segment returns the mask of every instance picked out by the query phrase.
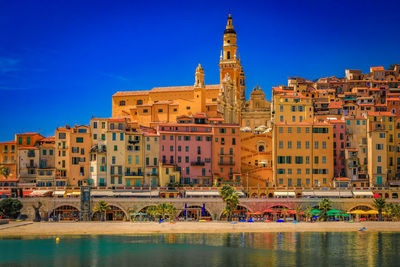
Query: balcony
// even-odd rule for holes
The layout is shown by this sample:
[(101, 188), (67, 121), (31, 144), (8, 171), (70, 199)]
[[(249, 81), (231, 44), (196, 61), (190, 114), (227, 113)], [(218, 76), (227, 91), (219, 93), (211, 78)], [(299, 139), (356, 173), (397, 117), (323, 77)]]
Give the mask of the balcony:
[(158, 176), (158, 173), (156, 172), (149, 172), (145, 174), (148, 176)]
[(201, 161), (193, 161), (195, 162), (191, 162), (191, 166), (204, 166), (205, 164), (205, 162)]
[(37, 164), (32, 164), (28, 163), (30, 164), (26, 164), (26, 168), (37, 168)]
[(218, 165), (229, 166), (233, 166), (236, 164), (233, 162), (218, 162)]
[(141, 172), (126, 172), (125, 175), (125, 177), (130, 178), (143, 178), (143, 173)]

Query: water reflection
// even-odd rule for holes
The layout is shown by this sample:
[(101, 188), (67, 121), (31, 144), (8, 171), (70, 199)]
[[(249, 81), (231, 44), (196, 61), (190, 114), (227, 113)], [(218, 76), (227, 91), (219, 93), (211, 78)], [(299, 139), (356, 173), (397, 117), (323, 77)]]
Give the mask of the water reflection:
[(45, 265), (78, 266), (86, 265), (91, 266), (117, 265), (160, 266), (287, 266), (321, 266), (322, 264), (330, 266), (353, 266), (357, 265), (372, 266), (396, 266), (400, 261), (400, 256), (397, 252), (400, 248), (400, 233), (358, 232), (324, 233), (294, 233), (249, 233), (215, 234), (168, 234), (120, 236), (75, 236), (61, 237), (61, 242), (56, 244), (54, 238), (44, 237), (30, 237), (7, 239), (0, 240), (0, 265), (15, 264), (22, 266), (40, 266)]

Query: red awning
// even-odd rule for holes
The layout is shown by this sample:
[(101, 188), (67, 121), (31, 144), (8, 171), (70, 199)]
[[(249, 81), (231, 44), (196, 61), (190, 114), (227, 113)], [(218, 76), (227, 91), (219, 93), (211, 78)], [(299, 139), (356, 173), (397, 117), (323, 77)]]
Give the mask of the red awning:
[(11, 191), (0, 191), (0, 195), (6, 194), (7, 195), (11, 194)]
[(267, 209), (262, 212), (267, 213), (271, 213), (275, 211), (271, 209)]

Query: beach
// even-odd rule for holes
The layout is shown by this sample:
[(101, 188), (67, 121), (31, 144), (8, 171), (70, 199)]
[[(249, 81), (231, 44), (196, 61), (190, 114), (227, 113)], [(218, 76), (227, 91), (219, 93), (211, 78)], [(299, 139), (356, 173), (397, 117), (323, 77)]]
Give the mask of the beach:
[(365, 226), (365, 231), (400, 232), (400, 222), (357, 222), (353, 223), (345, 222), (324, 222), (308, 223), (304, 222), (298, 223), (277, 223), (273, 222), (269, 223), (258, 222), (252, 223), (242, 222), (238, 223), (222, 222), (181, 222), (173, 223), (165, 222), (161, 223), (151, 222), (51, 222), (42, 222), (38, 223), (28, 222), (10, 222), (10, 224), (0, 226), (0, 237), (13, 236), (43, 236), (66, 235), (115, 235), (138, 234), (169, 233), (227, 233), (250, 232), (341, 232), (358, 231)]

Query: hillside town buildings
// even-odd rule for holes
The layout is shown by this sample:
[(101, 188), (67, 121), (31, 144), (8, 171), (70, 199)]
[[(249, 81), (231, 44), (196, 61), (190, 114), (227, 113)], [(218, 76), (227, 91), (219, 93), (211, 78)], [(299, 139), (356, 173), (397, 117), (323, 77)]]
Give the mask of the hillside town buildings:
[(89, 185), (104, 188), (143, 188), (178, 186), (210, 187), (228, 184), (241, 187), (288, 188), (380, 187), (400, 185), (400, 64), (393, 65), (388, 69), (381, 67), (371, 67), (368, 73), (357, 70), (345, 70), (343, 78), (333, 77), (323, 77), (314, 81), (309, 81), (301, 77), (289, 77), (287, 84), (273, 87), (271, 91), (271, 101), (267, 100), (265, 92), (257, 84), (246, 101), (246, 78), (238, 51), (238, 39), (230, 14), (222, 38), (222, 47), (219, 62), (220, 79), (218, 84), (206, 84), (205, 71), (200, 64), (195, 69), (194, 85), (157, 87), (144, 91), (118, 91), (112, 97), (112, 116), (108, 118), (91, 118), (87, 125), (57, 127), (53, 136), (45, 137), (38, 133), (17, 133), (14, 140), (0, 143), (0, 164), (8, 169), (8, 177), (0, 177), (0, 185), (14, 186), (28, 184), (40, 187), (56, 186), (61, 187)]

